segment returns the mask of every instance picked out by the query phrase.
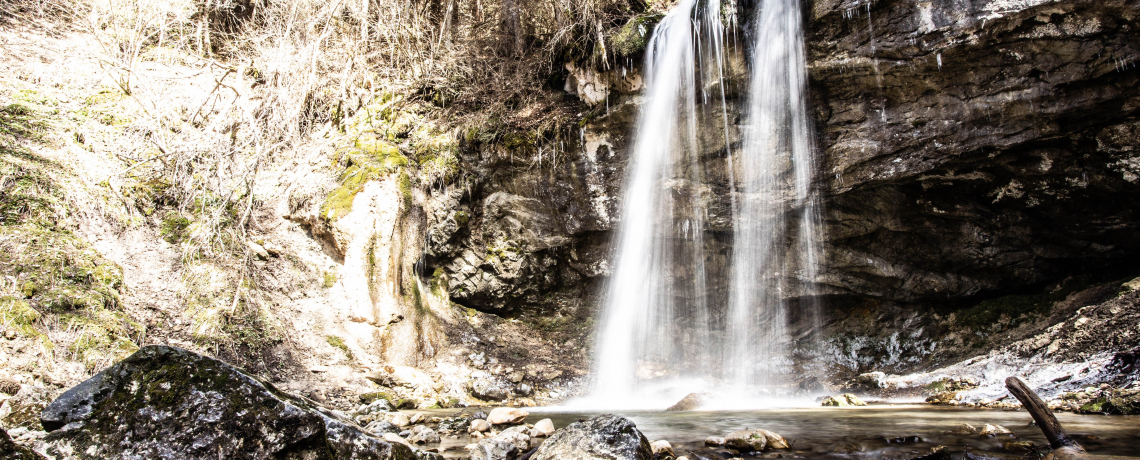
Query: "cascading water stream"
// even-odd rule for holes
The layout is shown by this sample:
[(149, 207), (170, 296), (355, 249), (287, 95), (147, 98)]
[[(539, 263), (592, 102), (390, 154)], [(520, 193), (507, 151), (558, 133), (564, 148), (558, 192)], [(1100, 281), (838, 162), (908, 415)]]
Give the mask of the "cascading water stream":
[[(789, 345), (785, 324), (788, 316), (783, 281), (789, 273), (802, 280), (814, 279), (818, 212), (811, 182), (814, 170), (804, 94), (806, 77), (798, 0), (764, 0), (758, 20), (750, 103), (742, 152), (732, 152), (724, 91), (725, 37), (720, 0), (683, 0), (659, 23), (647, 48), (645, 94), (623, 196), (623, 207), (617, 236), (614, 271), (607, 288), (596, 346), (592, 394), (581, 404), (609, 408), (662, 408), (689, 392), (742, 391), (756, 395), (758, 387), (774, 385), (780, 369), (787, 368)], [(700, 152), (715, 151), (724, 148), (734, 233), (729, 267), (721, 267), (719, 285), (728, 288), (728, 294), (710, 295), (710, 260), (725, 261), (724, 254), (707, 253), (709, 205), (714, 192), (706, 176)], [(725, 136), (722, 146), (704, 145), (699, 129), (723, 129)], [(788, 212), (797, 213), (801, 225), (791, 229)], [(719, 88), (719, 98), (709, 97), (708, 88)]]
[[(791, 373), (788, 297), (803, 298), (801, 314), (811, 315), (812, 329), (818, 330), (819, 308), (809, 287), (816, 274), (820, 220), (817, 195), (812, 186), (815, 163), (806, 99), (806, 62), (799, 0), (762, 0), (756, 24), (747, 123), (743, 128), (744, 141), (738, 172), (739, 209), (736, 215), (733, 252), (733, 286), (728, 315), (728, 351), (724, 365), (731, 386), (771, 388), (785, 383), (785, 375)], [(790, 285), (789, 280), (801, 281)]]

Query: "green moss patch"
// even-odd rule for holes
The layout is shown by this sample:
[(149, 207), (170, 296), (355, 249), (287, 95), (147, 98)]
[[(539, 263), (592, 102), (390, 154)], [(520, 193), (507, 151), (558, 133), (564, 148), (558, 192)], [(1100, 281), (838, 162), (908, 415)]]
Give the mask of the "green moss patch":
[(610, 48), (615, 56), (631, 58), (636, 56), (645, 51), (654, 29), (663, 16), (658, 14), (635, 17), (629, 20), (619, 31), (609, 38)]
[(189, 231), (192, 221), (179, 213), (175, 212), (171, 212), (164, 217), (160, 226), (160, 235), (166, 241), (172, 244), (178, 244), (189, 238)]
[(335, 167), (341, 171), (337, 187), (328, 194), (321, 208), (321, 216), (328, 220), (335, 220), (351, 212), (355, 197), (368, 182), (383, 179), (395, 173), (400, 193), (406, 208), (412, 205), (412, 190), (414, 186), (444, 185), (457, 179), (460, 174), (458, 138), (441, 129), (429, 116), (431, 109), (420, 103), (411, 103), (391, 94), (383, 94), (361, 109), (344, 125), (346, 145), (337, 151)]
[(328, 344), (343, 351), (350, 360), (354, 359), (354, 355), (348, 347), (342, 338), (334, 335), (329, 335), (325, 337)]
[(327, 289), (333, 287), (337, 281), (337, 273), (331, 270), (327, 270), (322, 273), (322, 287)]
[(117, 308), (122, 287), (122, 269), (88, 246), (84, 241), (67, 231), (46, 228), (33, 224), (0, 227), (0, 272), (15, 279), (25, 300), (39, 311), (46, 313), (59, 313), (80, 309)]
[(77, 337), (65, 351), (76, 360), (85, 364), (88, 369), (95, 369), (125, 358), (139, 349), (129, 337), (139, 337), (144, 331), (143, 326), (132, 320), (120, 311), (104, 310), (87, 311), (61, 315), (60, 322), (66, 329), (76, 331)]
[(1012, 295), (984, 301), (973, 307), (956, 312), (956, 322), (961, 326), (971, 328), (989, 328), (998, 323), (1004, 315), (1009, 321), (1009, 326), (1015, 326), (1026, 320), (1047, 315), (1051, 312), (1053, 305), (1066, 297), (1069, 291), (1064, 290), (1053, 293), (1048, 293), (1036, 295)]
[(34, 327), (42, 316), (42, 314), (30, 306), (26, 300), (14, 297), (6, 296), (8, 297), (0, 297), (0, 326), (7, 328), (13, 328), (21, 335), (28, 337), (39, 337), (43, 335)]
[(382, 139), (370, 134), (365, 134), (357, 138), (352, 146), (341, 150), (336, 160), (344, 169), (339, 178), (339, 186), (330, 193), (321, 207), (322, 216), (330, 220), (334, 220), (351, 212), (355, 197), (368, 182), (379, 179), (399, 171), (408, 165), (408, 160), (397, 147)]

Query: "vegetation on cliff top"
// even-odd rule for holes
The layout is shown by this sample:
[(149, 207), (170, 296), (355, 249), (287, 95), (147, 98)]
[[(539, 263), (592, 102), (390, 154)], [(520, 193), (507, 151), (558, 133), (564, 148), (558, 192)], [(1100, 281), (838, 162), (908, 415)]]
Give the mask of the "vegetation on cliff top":
[(105, 258), (74, 232), (75, 223), (71, 213), (72, 192), (61, 185), (75, 182), (75, 176), (63, 166), (36, 153), (32, 147), (54, 142), (49, 133), (59, 114), (56, 102), (27, 90), (0, 95), (4, 105), (0, 110), (0, 277), (0, 328), (12, 329), (22, 336), (40, 339), (46, 349), (74, 358), (91, 368), (109, 363), (134, 351), (145, 333), (144, 327), (128, 320), (122, 311), (120, 296), (123, 288), (122, 269)]

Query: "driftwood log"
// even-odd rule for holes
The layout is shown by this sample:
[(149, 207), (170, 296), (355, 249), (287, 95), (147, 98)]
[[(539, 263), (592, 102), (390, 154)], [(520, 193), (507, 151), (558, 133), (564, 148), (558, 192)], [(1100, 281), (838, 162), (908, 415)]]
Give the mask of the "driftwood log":
[(1064, 429), (1043, 400), (1018, 377), (1008, 377), (1005, 385), (1012, 395), (1016, 397), (1030, 414), (1049, 442), (1052, 449), (1070, 448), (1081, 453), (1086, 451), (1074, 440), (1067, 435)]
[(1083, 460), (1093, 458), (1074, 440), (1068, 436), (1062, 426), (1042, 399), (1020, 379), (1016, 377), (1008, 377), (1006, 381), (1006, 387), (1021, 403), (1030, 414), (1049, 442), (1051, 447), (1054, 451), (1051, 456), (1055, 460)]

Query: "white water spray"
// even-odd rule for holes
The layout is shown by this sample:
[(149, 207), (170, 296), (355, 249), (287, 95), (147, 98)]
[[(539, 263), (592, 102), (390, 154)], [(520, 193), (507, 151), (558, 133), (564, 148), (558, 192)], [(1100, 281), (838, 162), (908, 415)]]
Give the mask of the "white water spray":
[[(732, 391), (735, 398), (758, 396), (762, 387), (779, 383), (773, 376), (788, 368), (787, 289), (780, 280), (792, 277), (807, 281), (814, 280), (819, 222), (816, 194), (811, 190), (814, 164), (805, 98), (806, 74), (799, 0), (764, 0), (758, 17), (748, 122), (743, 152), (732, 152), (724, 91), (724, 32), (719, 1), (684, 0), (658, 24), (647, 50), (646, 91), (623, 195), (623, 207), (616, 241), (615, 268), (607, 288), (596, 347), (592, 394), (582, 405), (613, 408), (663, 408), (688, 392)], [(701, 165), (699, 129), (724, 129), (728, 181), (732, 187), (731, 206), (735, 225), (729, 282), (730, 294), (718, 305), (711, 305), (706, 263), (714, 254), (706, 254), (707, 208), (711, 193)], [(713, 116), (697, 109), (710, 101), (720, 110)], [(718, 84), (720, 101), (706, 93), (711, 84)]]

